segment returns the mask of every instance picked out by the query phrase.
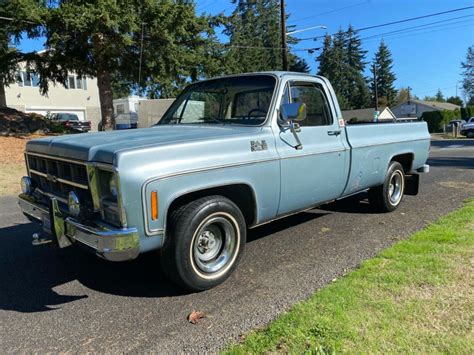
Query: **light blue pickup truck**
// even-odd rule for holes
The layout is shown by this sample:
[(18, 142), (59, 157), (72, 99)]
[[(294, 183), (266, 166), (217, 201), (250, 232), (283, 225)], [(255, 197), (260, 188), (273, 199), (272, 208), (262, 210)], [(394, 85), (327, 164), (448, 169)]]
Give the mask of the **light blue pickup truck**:
[(21, 180), (22, 192), (19, 203), (25, 215), (42, 224), (43, 236), (34, 235), (36, 244), (47, 241), (47, 234), (61, 247), (81, 245), (108, 260), (118, 261), (134, 259), (141, 253), (159, 249), (164, 272), (174, 281), (190, 290), (204, 290), (222, 283), (234, 270), (244, 250), (247, 230), (312, 207), (367, 190), (370, 203), (380, 212), (394, 211), (405, 194), (417, 195), (420, 172), (428, 172), (427, 160), (430, 146), (430, 136), (425, 122), (398, 122), (345, 125), (331, 84), (323, 77), (287, 72), (270, 72), (228, 76), (190, 84), (154, 127), (127, 131), (104, 132), (38, 139), (29, 142), (25, 152), (28, 174)]

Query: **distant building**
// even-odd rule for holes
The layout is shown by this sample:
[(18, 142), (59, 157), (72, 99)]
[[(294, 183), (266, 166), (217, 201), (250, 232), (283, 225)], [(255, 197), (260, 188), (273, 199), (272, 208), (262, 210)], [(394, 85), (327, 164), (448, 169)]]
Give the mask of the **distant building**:
[(445, 102), (426, 101), (418, 100), (411, 100), (402, 103), (392, 108), (392, 111), (395, 115), (398, 118), (415, 117), (420, 118), (424, 112), (449, 110), (452, 111), (456, 109), (460, 109), (461, 107), (457, 105)]
[(114, 99), (113, 103), (115, 118), (116, 125), (115, 126), (116, 129), (120, 129), (137, 128), (138, 116), (139, 102), (147, 99), (136, 95), (132, 95), (124, 98)]
[(25, 112), (32, 112), (44, 115), (56, 113), (73, 113), (77, 115), (80, 120), (90, 120), (92, 129), (96, 131), (101, 118), (100, 103), (96, 78), (82, 78), (73, 73), (70, 73), (64, 87), (62, 84), (50, 84), (48, 94), (42, 96), (39, 90), (39, 76), (35, 72), (27, 71), (24, 64), (16, 75), (18, 80), (5, 87), (6, 106)]
[[(345, 121), (349, 121), (352, 119), (357, 119), (357, 121), (374, 121), (375, 109), (373, 108), (364, 108), (366, 109), (346, 110), (341, 112)], [(396, 117), (391, 110), (387, 107), (383, 107), (379, 109), (379, 113), (378, 120), (394, 120)]]

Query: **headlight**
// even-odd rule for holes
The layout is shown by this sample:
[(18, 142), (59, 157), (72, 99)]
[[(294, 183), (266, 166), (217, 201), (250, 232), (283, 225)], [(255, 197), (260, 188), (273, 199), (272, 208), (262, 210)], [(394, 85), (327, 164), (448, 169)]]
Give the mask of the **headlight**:
[(116, 175), (112, 174), (109, 181), (109, 189), (110, 193), (113, 197), (117, 197), (118, 193), (117, 185), (115, 176)]
[(68, 205), (69, 213), (72, 215), (76, 217), (79, 216), (80, 212), (80, 202), (78, 197), (74, 191), (70, 191), (68, 195)]
[(25, 176), (21, 178), (21, 187), (22, 193), (26, 194), (30, 194), (33, 192), (33, 188), (31, 179), (27, 176)]

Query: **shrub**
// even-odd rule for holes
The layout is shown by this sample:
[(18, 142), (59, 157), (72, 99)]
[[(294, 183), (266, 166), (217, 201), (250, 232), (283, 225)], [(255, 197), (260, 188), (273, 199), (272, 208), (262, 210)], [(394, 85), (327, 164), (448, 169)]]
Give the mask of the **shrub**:
[(456, 110), (452, 111), (448, 110), (438, 111), (434, 111), (424, 112), (421, 117), (422, 120), (426, 121), (428, 125), (428, 129), (430, 133), (442, 132), (445, 124), (446, 126), (450, 121), (460, 117), (460, 111), (456, 109)]

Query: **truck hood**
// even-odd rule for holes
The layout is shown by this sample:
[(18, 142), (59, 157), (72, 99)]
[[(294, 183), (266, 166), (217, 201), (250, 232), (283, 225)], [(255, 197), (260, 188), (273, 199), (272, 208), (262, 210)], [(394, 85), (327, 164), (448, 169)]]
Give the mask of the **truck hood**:
[(260, 131), (262, 127), (235, 126), (185, 125), (166, 125), (147, 128), (106, 132), (87, 133), (35, 139), (28, 142), (26, 148), (27, 152), (31, 152), (82, 161), (100, 162), (113, 164), (115, 155), (119, 152), (156, 146), (178, 144), (193, 141), (211, 140), (222, 137), (247, 134), (252, 135)]

